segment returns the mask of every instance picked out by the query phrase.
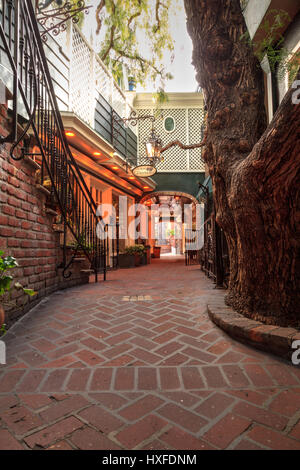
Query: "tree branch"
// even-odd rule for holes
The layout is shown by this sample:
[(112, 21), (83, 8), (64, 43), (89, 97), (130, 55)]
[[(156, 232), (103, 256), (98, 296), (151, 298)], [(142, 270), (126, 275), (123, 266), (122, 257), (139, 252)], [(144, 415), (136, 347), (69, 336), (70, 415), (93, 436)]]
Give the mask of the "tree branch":
[(183, 144), (178, 140), (176, 140), (171, 142), (161, 149), (161, 153), (165, 152), (165, 151), (174, 146), (177, 145), (181, 148), (185, 150), (192, 149), (200, 148), (206, 145), (206, 138), (204, 138), (201, 143), (197, 144), (193, 144), (187, 145)]
[(102, 26), (102, 21), (100, 17), (100, 14), (105, 5), (105, 0), (101, 0), (97, 7), (96, 12), (96, 19), (97, 25), (96, 34), (99, 34), (100, 31)]
[(104, 62), (110, 51), (113, 47), (114, 41), (114, 36), (116, 28), (116, 26), (112, 26), (111, 30), (110, 41), (109, 45), (107, 49), (103, 55), (101, 56), (101, 60)]
[(142, 57), (137, 54), (133, 55), (125, 52), (125, 51), (120, 50), (116, 47), (111, 47), (122, 57), (123, 57), (127, 58), (131, 60), (135, 60), (139, 61), (141, 67), (144, 72), (144, 64), (145, 64), (151, 67), (157, 74), (161, 75), (164, 73), (161, 71), (156, 67), (148, 60)]

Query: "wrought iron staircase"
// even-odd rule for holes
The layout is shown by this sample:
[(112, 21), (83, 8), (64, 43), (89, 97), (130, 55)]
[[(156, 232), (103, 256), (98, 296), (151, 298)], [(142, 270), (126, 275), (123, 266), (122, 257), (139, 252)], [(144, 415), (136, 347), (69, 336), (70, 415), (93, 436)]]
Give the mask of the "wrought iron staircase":
[[(40, 167), (40, 182), (43, 186), (48, 180), (50, 202), (59, 212), (63, 229), (63, 260), (59, 268), (62, 268), (64, 277), (68, 277), (72, 274), (69, 268), (80, 250), (88, 260), (97, 280), (98, 273), (102, 273), (105, 281), (106, 273), (107, 241), (97, 237), (97, 224), (102, 222), (97, 215), (97, 208), (80, 170), (71, 152), (66, 139), (62, 120), (58, 107), (48, 66), (41, 39), (39, 27), (31, 0), (1, 0), (0, 38), (1, 56), (5, 53), (6, 70), (11, 69), (11, 89), (13, 97), (11, 132), (6, 136), (0, 138), (0, 143), (11, 142), (11, 157), (17, 160), (29, 154), (29, 147), (23, 147), (21, 156), (16, 156), (16, 150), (21, 141), (26, 142), (31, 132), (33, 142), (39, 149), (35, 157), (39, 159)], [(71, 235), (74, 241), (74, 249), (71, 258), (67, 255), (67, 239)]]

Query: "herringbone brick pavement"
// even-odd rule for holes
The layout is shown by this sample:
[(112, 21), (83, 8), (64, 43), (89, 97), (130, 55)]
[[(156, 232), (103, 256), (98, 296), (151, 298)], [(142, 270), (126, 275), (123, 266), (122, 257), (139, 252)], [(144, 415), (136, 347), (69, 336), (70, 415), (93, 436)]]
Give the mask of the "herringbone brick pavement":
[(8, 364), (0, 368), (0, 449), (6, 449), (234, 449), (300, 449), (300, 369), (272, 356), (243, 345), (229, 338), (208, 319), (206, 305), (208, 300), (223, 295), (200, 271), (198, 266), (185, 267), (182, 260), (165, 258), (154, 262), (149, 266), (109, 273), (107, 282), (78, 287), (52, 295), (29, 313), (11, 329), (5, 338), (8, 350)]

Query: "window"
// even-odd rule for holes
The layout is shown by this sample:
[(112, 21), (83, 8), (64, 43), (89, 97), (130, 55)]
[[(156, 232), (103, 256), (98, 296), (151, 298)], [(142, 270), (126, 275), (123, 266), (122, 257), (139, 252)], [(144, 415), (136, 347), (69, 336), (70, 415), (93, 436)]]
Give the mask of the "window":
[(164, 120), (164, 129), (168, 132), (173, 132), (175, 129), (175, 121), (173, 117), (169, 116), (167, 116)]

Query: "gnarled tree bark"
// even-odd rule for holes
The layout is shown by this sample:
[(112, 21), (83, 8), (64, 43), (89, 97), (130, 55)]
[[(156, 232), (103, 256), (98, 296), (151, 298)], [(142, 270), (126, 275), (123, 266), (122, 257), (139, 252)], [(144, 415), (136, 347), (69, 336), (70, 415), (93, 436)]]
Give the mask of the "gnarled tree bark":
[(203, 157), (208, 166), (213, 183), (217, 222), (225, 232), (229, 248), (231, 270), (227, 303), (246, 316), (270, 324), (300, 327), (299, 247), (300, 199), (300, 104), (292, 104), (292, 89), (288, 92), (267, 129), (264, 101), (263, 73), (250, 45), (240, 39), (242, 34), (247, 31), (239, 0), (184, 0), (187, 17), (188, 30), (193, 42), (193, 63), (196, 69), (198, 81), (203, 90), (208, 112), (207, 120), (206, 143)]

